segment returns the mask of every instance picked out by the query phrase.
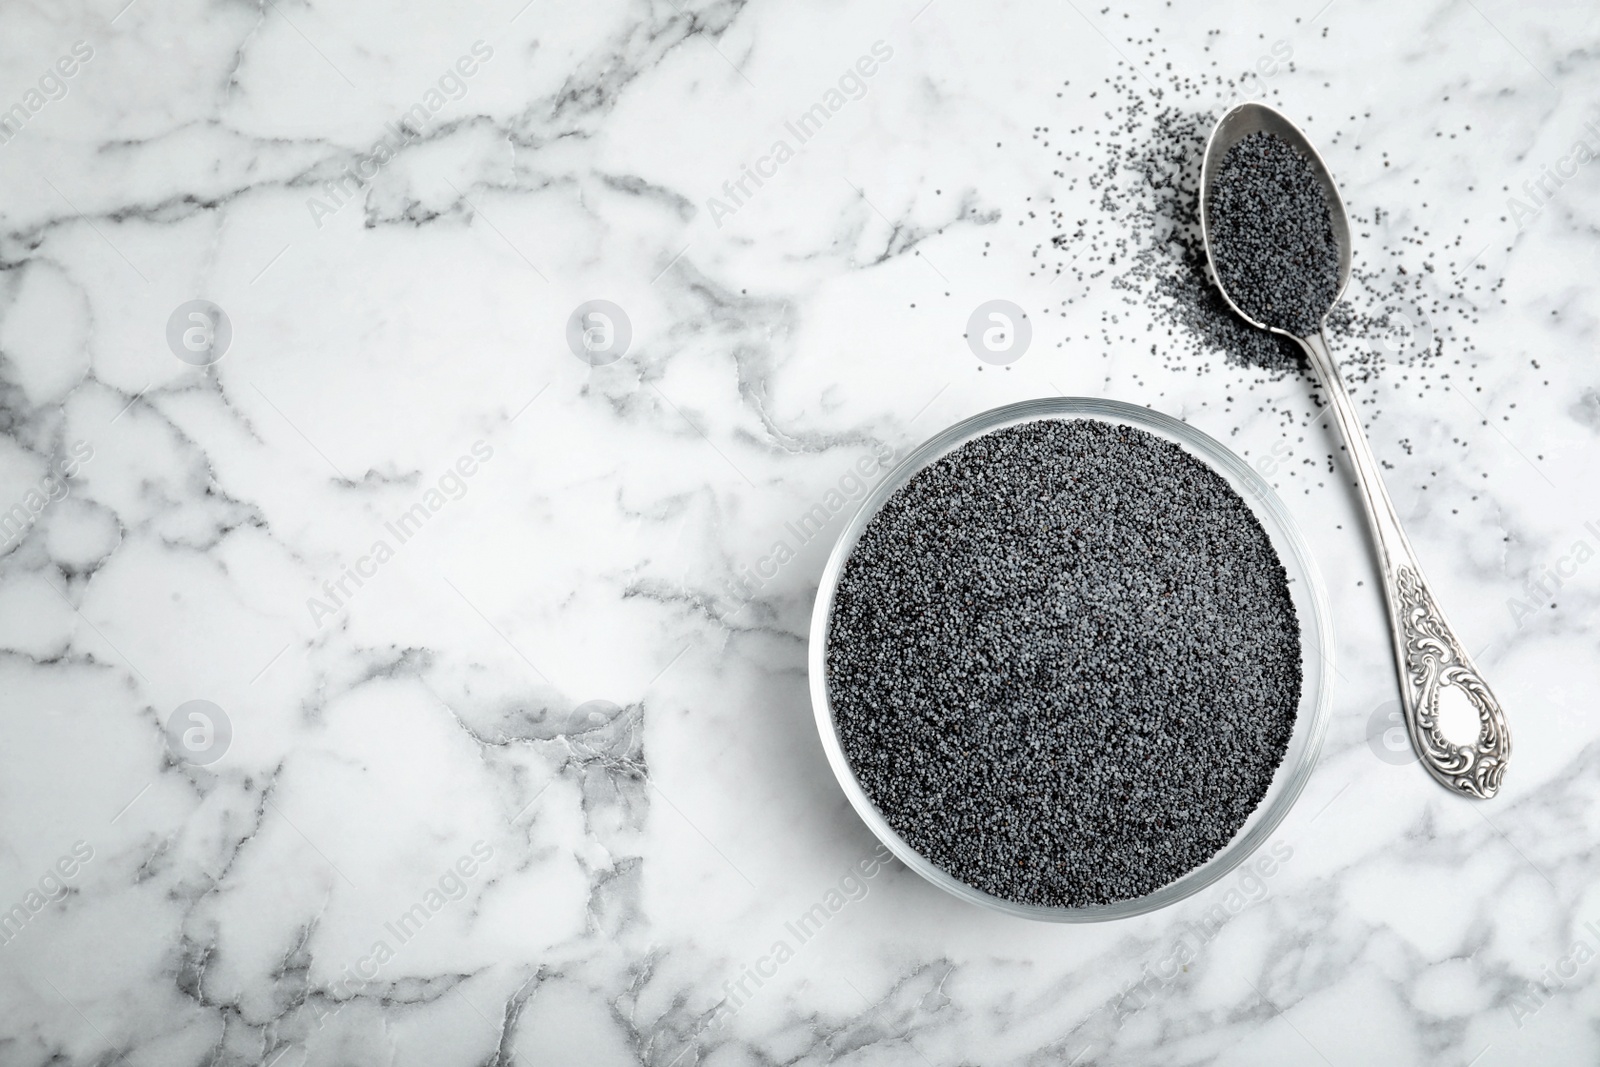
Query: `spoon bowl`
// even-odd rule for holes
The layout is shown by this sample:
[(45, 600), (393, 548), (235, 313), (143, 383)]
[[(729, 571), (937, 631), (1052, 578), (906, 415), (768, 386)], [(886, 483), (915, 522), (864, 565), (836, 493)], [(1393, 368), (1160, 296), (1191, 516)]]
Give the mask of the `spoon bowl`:
[[(1326, 200), (1339, 255), (1339, 277), (1333, 305), (1342, 297), (1348, 284), (1351, 266), (1351, 242), (1348, 220), (1342, 198), (1328, 168), (1309, 140), (1287, 117), (1267, 105), (1249, 102), (1238, 105), (1225, 114), (1212, 133), (1203, 157), (1200, 186), (1200, 216), (1202, 236), (1212, 280), (1231, 309), (1246, 321), (1259, 328), (1290, 337), (1295, 334), (1274, 325), (1257, 320), (1242, 310), (1228, 292), (1215, 266), (1210, 220), (1210, 192), (1226, 154), (1244, 137), (1263, 131), (1285, 141), (1310, 163)], [(1332, 308), (1323, 308), (1322, 317)]]

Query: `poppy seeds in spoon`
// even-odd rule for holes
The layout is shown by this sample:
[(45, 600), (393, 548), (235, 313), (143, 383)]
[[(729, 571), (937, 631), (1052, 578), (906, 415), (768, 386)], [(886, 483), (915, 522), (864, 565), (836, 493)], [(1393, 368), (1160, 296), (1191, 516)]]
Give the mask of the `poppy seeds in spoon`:
[(1217, 276), (1231, 300), (1251, 319), (1302, 337), (1314, 334), (1337, 298), (1339, 286), (1339, 251), (1327, 200), (1312, 163), (1285, 140), (1263, 130), (1241, 138), (1225, 152), (1209, 193), (1208, 230)]

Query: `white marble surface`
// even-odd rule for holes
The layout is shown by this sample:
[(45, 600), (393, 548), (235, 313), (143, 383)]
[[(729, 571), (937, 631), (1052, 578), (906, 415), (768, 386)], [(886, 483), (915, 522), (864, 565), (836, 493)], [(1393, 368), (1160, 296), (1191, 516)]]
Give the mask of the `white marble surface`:
[[(14, 909), (0, 951), (0, 1064), (1284, 1064), (1591, 1064), (1600, 1058), (1600, 892), (1596, 621), (1600, 584), (1600, 372), (1595, 371), (1600, 168), (1581, 168), (1519, 232), (1504, 198), (1560, 161), (1600, 111), (1600, 10), (1589, 4), (1359, 2), (1094, 8), (1067, 2), (435, 4), (101, 1), (0, 7), (0, 105), (27, 116), (0, 154), (0, 508), (32, 508), (0, 553), (0, 907)], [(861, 459), (1001, 402), (1059, 392), (1106, 395), (1177, 414), (1254, 457), (1290, 450), (1277, 479), (1323, 566), (1337, 621), (1339, 677), (1324, 760), (1273, 844), (1282, 859), (1269, 878), (1227, 881), (1168, 911), (1110, 925), (1043, 927), (972, 910), (889, 864), (841, 797), (816, 739), (805, 679), (806, 624), (829, 536), (814, 539), (741, 605), (729, 586)], [(1500, 291), (1465, 328), (1477, 355), (1383, 380), (1372, 437), (1436, 591), (1508, 707), (1517, 749), (1500, 799), (1470, 804), (1374, 754), (1368, 722), (1394, 694), (1385, 626), (1351, 491), (1327, 470), (1326, 430), (1286, 436), (1277, 410), (1309, 416), (1308, 386), (1225, 367), (1176, 372), (1138, 347), (1107, 353), (1058, 316), (1038, 316), (1033, 348), (1008, 371), (982, 369), (961, 339), (968, 314), (985, 299), (1044, 306), (1028, 212), (1059, 189), (1035, 126), (1093, 141), (1109, 105), (1093, 93), (1127, 56), (1153, 85), (1186, 68), (1242, 73), (1277, 39), (1295, 55), (1267, 88), (1323, 142), (1355, 208), (1393, 213), (1355, 252), (1377, 263), (1413, 224)], [(812, 139), (735, 206), (722, 193), (879, 41), (889, 54)], [(566, 318), (586, 299), (614, 300), (633, 325), (624, 358), (593, 369), (567, 350)], [(225, 310), (233, 336), (219, 363), (194, 367), (168, 349), (168, 316), (195, 298)], [(162, 726), (192, 699), (222, 708), (233, 732), (214, 763), (174, 759)], [(839, 909), (779, 967), (766, 962), (791, 921), (819, 902)], [(734, 1011), (716, 1010), (749, 967), (776, 972)], [(403, 542), (386, 526), (421, 502), (424, 518)], [(331, 193), (346, 166), (366, 166), (370, 181)], [(419, 136), (394, 129), (419, 104)]]

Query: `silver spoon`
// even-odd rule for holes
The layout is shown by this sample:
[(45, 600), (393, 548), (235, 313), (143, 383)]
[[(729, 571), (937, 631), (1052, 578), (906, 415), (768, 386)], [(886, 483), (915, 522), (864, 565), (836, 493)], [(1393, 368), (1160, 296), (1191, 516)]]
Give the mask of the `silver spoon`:
[[(1300, 344), (1333, 409), (1356, 474), (1378, 559), (1390, 620), (1405, 717), (1411, 742), (1423, 766), (1449, 789), (1482, 799), (1496, 795), (1511, 751), (1504, 712), (1437, 607), (1391, 503), (1358, 416), (1342, 380), (1325, 335), (1326, 314), (1342, 295), (1350, 274), (1351, 246), (1348, 222), (1340, 194), (1324, 162), (1302, 132), (1282, 114), (1260, 103), (1243, 103), (1229, 110), (1219, 121), (1208, 142), (1202, 166), (1200, 202), (1202, 233), (1214, 281), (1227, 304), (1250, 324), (1292, 338)], [(1303, 337), (1246, 315), (1229, 295), (1218, 272), (1208, 224), (1208, 195), (1227, 151), (1244, 136), (1264, 130), (1288, 143), (1310, 162), (1324, 191), (1339, 252), (1338, 290), (1313, 335)], [(1478, 735), (1473, 744), (1454, 744), (1440, 730), (1441, 706), (1464, 700), (1478, 719)]]

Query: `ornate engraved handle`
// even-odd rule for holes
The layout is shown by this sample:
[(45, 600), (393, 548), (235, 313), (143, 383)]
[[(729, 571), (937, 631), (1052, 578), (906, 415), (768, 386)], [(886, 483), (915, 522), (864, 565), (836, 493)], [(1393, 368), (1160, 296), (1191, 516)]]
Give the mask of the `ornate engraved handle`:
[[(1504, 712), (1434, 602), (1384, 486), (1360, 422), (1322, 333), (1312, 337), (1298, 338), (1332, 405), (1358, 480), (1382, 574), (1408, 732), (1421, 763), (1435, 779), (1453, 791), (1478, 798), (1492, 798), (1498, 791), (1511, 748)], [(1472, 744), (1454, 744), (1439, 729), (1442, 696), (1454, 687), (1477, 713), (1479, 732)]]
[[(1446, 786), (1475, 797), (1490, 798), (1497, 792), (1511, 748), (1503, 710), (1439, 612), (1415, 565), (1401, 566), (1387, 584), (1391, 615), (1404, 643), (1402, 674), (1403, 701), (1412, 744), (1427, 769)], [(1479, 733), (1473, 745), (1452, 744), (1438, 729), (1441, 694), (1451, 687), (1459, 689), (1478, 715)]]

